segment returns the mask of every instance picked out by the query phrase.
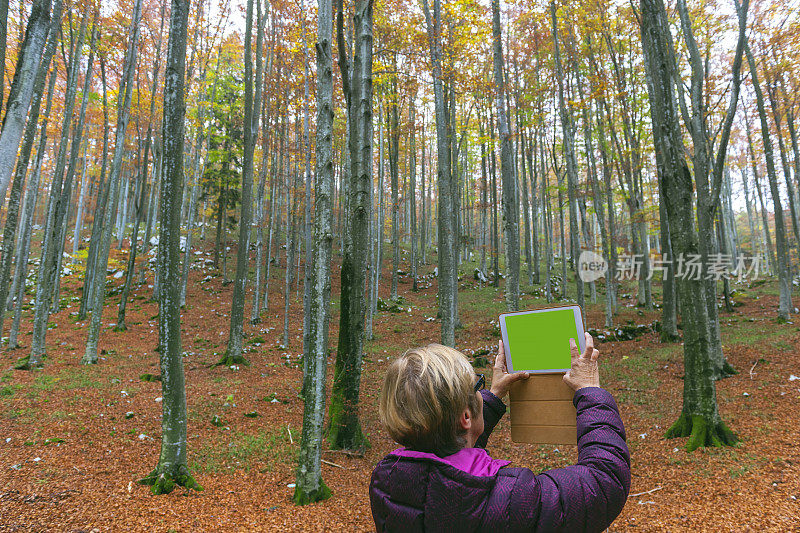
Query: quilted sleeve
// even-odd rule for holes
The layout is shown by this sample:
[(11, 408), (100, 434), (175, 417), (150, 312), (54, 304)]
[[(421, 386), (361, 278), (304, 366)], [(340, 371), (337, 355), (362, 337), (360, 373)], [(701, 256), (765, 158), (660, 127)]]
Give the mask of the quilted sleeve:
[(506, 406), (501, 400), (488, 390), (484, 389), (480, 391), (483, 398), (483, 409), (484, 431), (475, 443), (475, 447), (484, 448), (486, 447), (488, 439), (494, 428), (506, 411)]

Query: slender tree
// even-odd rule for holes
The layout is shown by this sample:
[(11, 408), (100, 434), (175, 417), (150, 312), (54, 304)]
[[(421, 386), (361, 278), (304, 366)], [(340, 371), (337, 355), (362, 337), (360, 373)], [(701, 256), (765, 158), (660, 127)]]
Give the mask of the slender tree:
[(181, 344), (180, 287), (180, 206), (184, 182), (184, 121), (185, 111), (184, 92), (189, 0), (172, 0), (164, 86), (163, 136), (164, 172), (161, 182), (160, 227), (158, 253), (158, 268), (161, 272), (161, 286), (158, 292), (160, 362), (162, 381), (162, 437), (160, 457), (156, 468), (140, 482), (149, 485), (153, 494), (169, 493), (178, 485), (197, 490), (203, 490), (189, 473), (187, 463), (187, 417), (185, 385)]
[[(13, 180), (0, 253), (2, 257), (0, 261), (0, 279), (4, 281), (0, 286), (0, 333), (2, 334), (5, 311), (5, 303), (9, 295), (9, 290), (13, 288), (7, 281), (10, 275), (14, 245), (16, 237), (20, 208), (20, 200), (28, 168), (29, 161), (36, 134), (41, 103), (51, 61), (55, 51), (58, 38), (58, 29), (60, 24), (62, 4), (60, 0), (56, 0), (53, 12), (53, 20), (58, 22), (50, 24), (48, 41), (44, 51), (44, 55), (39, 65), (32, 93), (32, 103), (29, 117), (27, 121), (19, 158)], [(27, 231), (20, 236), (30, 244), (30, 232)], [(52, 91), (49, 92), (49, 102), (52, 97)], [(18, 265), (20, 260), (20, 254), (17, 254)], [(38, 188), (38, 183), (30, 184)], [(46, 139), (44, 126), (42, 132)], [(16, 291), (10, 293), (16, 296)]]
[[(61, 139), (59, 145), (51, 187), (43, 238), (36, 290), (36, 301), (30, 354), (27, 360), (20, 361), (16, 368), (28, 369), (42, 365), (46, 350), (45, 341), (56, 279), (58, 275), (58, 241), (62, 234), (62, 226), (65, 221), (66, 213), (71, 194), (71, 181), (64, 179), (69, 132), (73, 121), (74, 106), (77, 90), (77, 80), (83, 43), (88, 19), (87, 15), (83, 17), (78, 35), (72, 47), (68, 71)], [(71, 173), (66, 176), (71, 179)]]
[[(48, 36), (51, 17), (51, 0), (34, 0), (28, 20), (24, 38), (18, 55), (14, 77), (10, 89), (0, 135), (0, 208), (4, 205), (6, 193), (16, 161), (24, 127), (33, 95), (36, 76)], [(5, 57), (2, 64), (4, 76)], [(2, 22), (6, 25), (6, 17)]]
[(438, 250), (438, 274), (439, 314), (441, 321), (441, 341), (444, 345), (455, 346), (455, 329), (457, 322), (457, 257), (455, 237), (455, 222), (456, 214), (454, 209), (453, 188), (451, 173), (451, 138), (448, 133), (448, 113), (443, 82), (442, 49), (442, 13), (441, 0), (433, 0), (433, 13), (427, 0), (423, 0), (423, 7), (429, 44), (433, 82), (437, 144), (438, 226), (437, 246)]
[(332, 0), (318, 0), (318, 37), (316, 45), (317, 73), (317, 110), (314, 235), (313, 265), (311, 269), (311, 289), (308, 340), (308, 350), (304, 355), (304, 412), (299, 464), (295, 492), (292, 499), (299, 505), (327, 499), (331, 493), (321, 477), (321, 453), (325, 407), (325, 390), (328, 348), (328, 332), (331, 285), (332, 229), (333, 214), (332, 209), (334, 174), (332, 154), (334, 112), (333, 108), (332, 25)]
[(31, 178), (26, 191), (21, 229), (20, 247), (18, 252), (11, 294), (14, 299), (14, 314), (11, 328), (9, 333), (8, 348), (15, 349), (19, 347), (18, 336), (25, 290), (25, 281), (27, 276), (31, 242), (30, 234), (33, 223), (33, 218), (39, 192), (39, 183), (41, 175), (41, 168), (47, 143), (47, 131), (55, 86), (58, 75), (58, 70), (54, 67), (50, 76), (46, 108), (40, 129), (39, 141), (36, 158)]
[[(258, 131), (260, 102), (254, 100), (253, 51), (252, 47), (253, 21), (253, 0), (247, 0), (246, 26), (244, 48), (245, 81), (244, 126), (244, 147), (241, 204), (240, 226), (237, 255), (237, 263), (231, 311), (229, 338), (226, 352), (217, 364), (222, 365), (247, 364), (242, 348), (245, 296), (248, 270), (252, 212), (252, 192), (255, 146), (257, 141)], [(261, 21), (257, 19), (256, 26), (259, 33), (257, 40), (261, 39), (260, 35)], [(260, 78), (261, 68), (260, 63), (257, 69)], [(260, 86), (261, 79), (256, 79), (256, 85)], [(257, 61), (262, 62), (260, 56)]]
[(745, 49), (761, 125), (762, 142), (767, 170), (767, 176), (773, 201), (777, 260), (776, 266), (779, 280), (779, 296), (778, 317), (779, 321), (787, 321), (793, 308), (791, 293), (792, 286), (789, 266), (788, 247), (783, 210), (778, 186), (769, 124), (765, 106), (763, 92), (759, 82), (757, 66), (748, 42)]
[[(555, 1), (553, 0), (550, 5), (556, 74), (558, 85), (558, 97), (560, 117), (563, 137), (563, 147), (566, 166), (567, 189), (570, 208), (570, 255), (574, 266), (577, 273), (577, 263), (580, 252), (580, 239), (578, 233), (577, 170), (577, 163), (575, 153), (573, 124), (570, 110), (566, 107), (564, 86), (565, 78), (562, 66), (558, 34), (558, 28)], [(585, 304), (584, 297), (584, 286), (579, 274), (576, 278), (577, 302), (582, 308)], [(566, 260), (566, 250), (562, 250), (564, 262)], [(563, 282), (566, 288), (566, 277)]]
[(123, 96), (118, 99), (117, 123), (114, 154), (110, 171), (108, 204), (103, 214), (102, 234), (98, 246), (94, 272), (95, 279), (93, 283), (91, 296), (93, 300), (91, 306), (92, 314), (88, 332), (85, 352), (82, 359), (82, 364), (96, 364), (98, 360), (98, 346), (104, 305), (106, 277), (113, 227), (112, 221), (113, 211), (111, 202), (120, 187), (126, 132), (130, 117), (130, 107), (132, 98), (134, 74), (137, 60), (137, 50), (140, 31), (141, 6), (142, 0), (136, 0), (130, 30), (131, 37), (123, 66), (123, 77), (119, 93)]
[(506, 256), (506, 265), (507, 274), (505, 296), (507, 311), (517, 311), (519, 307), (519, 282), (520, 262), (519, 239), (519, 204), (513, 142), (506, 110), (506, 101), (504, 65), (499, 0), (492, 0), (493, 28), (493, 58), (495, 89), (495, 101), (498, 119), (497, 124), (501, 147), (501, 162), (504, 241)]
[(369, 210), (368, 201), (372, 178), (372, 90), (373, 0), (357, 0), (353, 17), (355, 43), (351, 66), (344, 33), (343, 0), (337, 0), (337, 37), (340, 67), (348, 116), (350, 169), (348, 194), (350, 198), (341, 271), (341, 288), (339, 338), (331, 400), (328, 439), (332, 448), (361, 449), (367, 444), (358, 416), (358, 408), (363, 350), (365, 314), (368, 308), (364, 297), (368, 256)]
[(409, 150), (409, 186), (411, 249), (411, 254), (410, 258), (412, 283), (412, 291), (418, 291), (417, 276), (417, 265), (418, 261), (417, 244), (417, 236), (418, 230), (417, 226), (416, 175), (416, 160), (417, 156), (416, 149), (416, 107), (415, 102), (416, 94), (411, 94), (409, 101), (409, 125), (410, 129)]

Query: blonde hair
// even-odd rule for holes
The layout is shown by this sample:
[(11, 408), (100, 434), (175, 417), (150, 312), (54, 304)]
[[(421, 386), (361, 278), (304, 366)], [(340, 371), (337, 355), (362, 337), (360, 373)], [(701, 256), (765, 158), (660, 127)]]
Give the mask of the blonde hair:
[(452, 454), (464, 447), (466, 431), (458, 424), (458, 418), (466, 407), (477, 417), (480, 401), (474, 391), (475, 375), (471, 365), (462, 353), (452, 348), (437, 344), (410, 349), (389, 365), (380, 398), (379, 413), (382, 422), (393, 439), (410, 449), (434, 453), (441, 456)]

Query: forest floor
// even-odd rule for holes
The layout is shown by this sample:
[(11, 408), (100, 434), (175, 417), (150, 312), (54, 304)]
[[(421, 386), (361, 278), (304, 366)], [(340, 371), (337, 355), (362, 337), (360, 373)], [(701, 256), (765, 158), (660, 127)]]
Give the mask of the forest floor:
[[(61, 310), (52, 317), (45, 368), (30, 373), (10, 369), (30, 344), (31, 308), (23, 317), (22, 349), (0, 353), (0, 531), (373, 531), (367, 485), (374, 465), (396, 445), (381, 428), (377, 413), (377, 398), (388, 360), (412, 346), (438, 341), (440, 324), (436, 316), (436, 282), (430, 265), (421, 268), (420, 292), (412, 292), (409, 277), (400, 276), (403, 313), (379, 312), (375, 317), (375, 339), (367, 343), (361, 397), (361, 420), (371, 444), (363, 457), (324, 452), (323, 476), (334, 497), (318, 504), (299, 507), (290, 502), (304, 406), (298, 397), (301, 381), (302, 293), (291, 291), (290, 346), (281, 346), (283, 319), (282, 269), (273, 267), (268, 309), (257, 326), (246, 325), (248, 366), (230, 368), (210, 367), (226, 348), (232, 288), (208, 263), (211, 253), (196, 256), (183, 318), (183, 340), (189, 420), (189, 463), (204, 492), (179, 489), (166, 496), (152, 496), (147, 487), (135, 483), (156, 465), (160, 449), (161, 383), (142, 381), (143, 374), (159, 374), (157, 343), (157, 308), (148, 285), (137, 286), (128, 307), (128, 332), (114, 332), (119, 294), (107, 297), (100, 346), (104, 350), (99, 366), (80, 366), (88, 323), (75, 321), (81, 282), (77, 274), (62, 278)], [(609, 531), (800, 531), (800, 378), (800, 326), (775, 323), (776, 283), (772, 279), (757, 286), (737, 286), (735, 313), (720, 313), (725, 354), (740, 374), (716, 384), (721, 416), (741, 439), (739, 446), (684, 452), (685, 439), (664, 440), (665, 429), (680, 415), (682, 391), (682, 346), (659, 343), (657, 333), (648, 331), (634, 340), (600, 342), (602, 384), (615, 395), (625, 422), (632, 459), (632, 488), (628, 504)], [(467, 262), (460, 285), (458, 347), (470, 356), (486, 348), (492, 360), (497, 342), (496, 318), (504, 309), (502, 288), (479, 287)], [(510, 441), (509, 418), (502, 419), (489, 442), (489, 454), (538, 471), (574, 463), (577, 447), (516, 444)], [(617, 324), (651, 324), (660, 314), (635, 307), (634, 290), (621, 296)], [(603, 296), (587, 310), (587, 327), (602, 329)], [(338, 331), (338, 279), (334, 279), (330, 344), (335, 347)], [(520, 306), (532, 309), (545, 301), (529, 286)], [(382, 275), (381, 297), (389, 295), (389, 268)]]

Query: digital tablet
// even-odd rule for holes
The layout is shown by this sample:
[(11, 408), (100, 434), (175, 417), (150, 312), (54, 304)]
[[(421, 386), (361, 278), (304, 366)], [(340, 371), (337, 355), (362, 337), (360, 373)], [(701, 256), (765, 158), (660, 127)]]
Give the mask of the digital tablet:
[(585, 349), (584, 322), (580, 306), (572, 305), (511, 313), (500, 315), (500, 328), (509, 372), (522, 371), (541, 374), (566, 372), (571, 367), (571, 357), (569, 339), (574, 338), (582, 353)]

